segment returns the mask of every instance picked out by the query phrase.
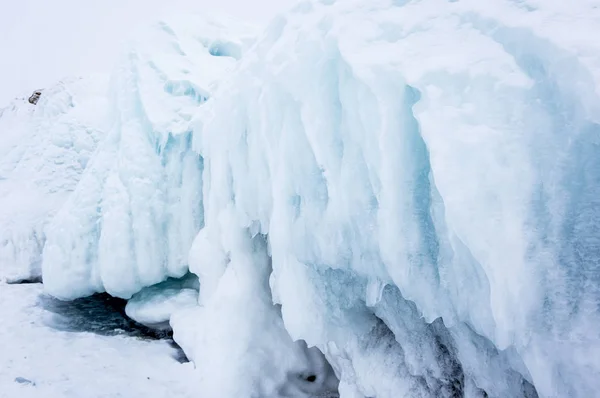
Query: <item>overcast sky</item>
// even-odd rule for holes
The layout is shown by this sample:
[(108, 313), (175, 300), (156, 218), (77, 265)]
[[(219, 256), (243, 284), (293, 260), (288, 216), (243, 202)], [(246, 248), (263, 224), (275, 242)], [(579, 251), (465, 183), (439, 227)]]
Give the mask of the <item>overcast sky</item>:
[(187, 12), (198, 13), (208, 10), (224, 12), (248, 21), (264, 24), (278, 12), (290, 7), (297, 0), (66, 0), (0, 0), (0, 108), (17, 96), (25, 96), (35, 89), (42, 88), (68, 76), (80, 75), (92, 72), (109, 70), (118, 55), (121, 43), (135, 26), (158, 19), (162, 16)]

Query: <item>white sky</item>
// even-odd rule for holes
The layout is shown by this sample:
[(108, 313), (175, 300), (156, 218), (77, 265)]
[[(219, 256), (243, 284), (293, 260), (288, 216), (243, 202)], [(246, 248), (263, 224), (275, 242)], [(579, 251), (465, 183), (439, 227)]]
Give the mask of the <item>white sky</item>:
[(45, 87), (65, 77), (109, 70), (119, 53), (121, 43), (136, 26), (158, 19), (162, 16), (187, 12), (198, 13), (213, 10), (227, 13), (246, 21), (264, 24), (277, 13), (290, 7), (297, 0), (0, 0), (0, 108), (14, 98), (28, 95), (35, 89)]

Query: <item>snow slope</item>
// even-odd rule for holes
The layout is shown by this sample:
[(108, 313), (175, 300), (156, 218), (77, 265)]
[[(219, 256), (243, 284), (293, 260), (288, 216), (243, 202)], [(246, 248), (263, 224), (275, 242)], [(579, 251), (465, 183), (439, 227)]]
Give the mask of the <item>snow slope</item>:
[(0, 280), (4, 277), (15, 280), (41, 277), (41, 255), (46, 237), (46, 226), (76, 186), (93, 152), (109, 126), (108, 108), (109, 104), (106, 91), (107, 77), (94, 76), (83, 79), (66, 80), (44, 90), (37, 106), (30, 105), (25, 98), (16, 100), (0, 111)]
[[(216, 22), (157, 26), (123, 58), (111, 81), (112, 127), (75, 190), (47, 230), (42, 265), (47, 292), (66, 300), (103, 291), (132, 300), (131, 308), (150, 323), (170, 320), (176, 339), (196, 365), (198, 394), (223, 398), (336, 396), (347, 397), (592, 397), (600, 390), (600, 244), (598, 240), (600, 168), (596, 155), (599, 143), (600, 45), (593, 33), (600, 31), (600, 8), (595, 1), (564, 2), (524, 0), (425, 0), (303, 1), (287, 14), (276, 18), (250, 49), (235, 25)], [(199, 276), (199, 304), (174, 311), (169, 298), (178, 295), (153, 285), (185, 275), (189, 270)], [(156, 314), (144, 304), (156, 303)]]

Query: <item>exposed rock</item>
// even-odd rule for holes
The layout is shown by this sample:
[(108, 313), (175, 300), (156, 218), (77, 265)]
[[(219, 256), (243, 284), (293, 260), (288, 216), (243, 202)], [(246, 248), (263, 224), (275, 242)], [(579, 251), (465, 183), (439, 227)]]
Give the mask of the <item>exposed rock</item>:
[(34, 105), (36, 105), (42, 93), (41, 94), (41, 90), (37, 90), (29, 97), (28, 102)]

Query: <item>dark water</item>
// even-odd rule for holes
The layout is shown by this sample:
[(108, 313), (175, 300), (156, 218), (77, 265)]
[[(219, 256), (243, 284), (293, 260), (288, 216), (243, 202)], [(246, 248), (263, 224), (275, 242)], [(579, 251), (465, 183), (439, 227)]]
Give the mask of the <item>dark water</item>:
[(172, 340), (172, 331), (159, 331), (151, 329), (134, 321), (126, 316), (125, 311), (126, 300), (113, 297), (104, 293), (69, 301), (62, 301), (43, 294), (39, 296), (38, 305), (48, 312), (50, 316), (45, 317), (45, 325), (57, 330), (78, 333), (87, 332), (105, 336), (128, 336), (134, 338), (153, 340), (165, 340), (178, 350), (174, 358), (182, 363), (188, 361), (180, 347)]

